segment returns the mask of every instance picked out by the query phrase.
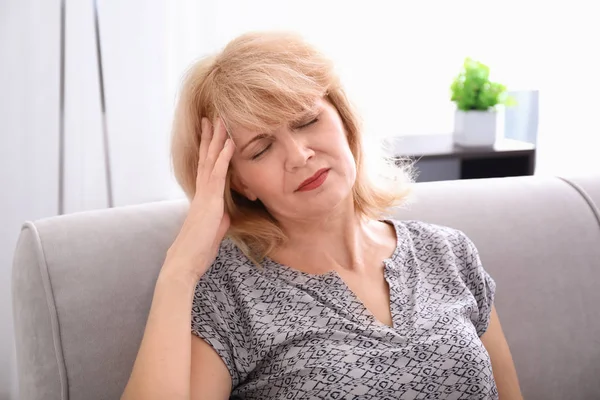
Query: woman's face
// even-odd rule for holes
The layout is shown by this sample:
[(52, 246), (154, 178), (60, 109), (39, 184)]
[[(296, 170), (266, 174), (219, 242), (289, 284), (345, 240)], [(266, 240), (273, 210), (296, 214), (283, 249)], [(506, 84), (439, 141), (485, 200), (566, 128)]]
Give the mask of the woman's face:
[[(275, 218), (302, 219), (324, 215), (349, 198), (356, 176), (356, 165), (348, 144), (343, 123), (335, 107), (323, 98), (315, 103), (314, 109), (309, 111), (299, 120), (270, 132), (256, 132), (240, 129), (232, 133), (236, 148), (232, 161), (233, 188), (251, 200), (259, 199)], [(324, 169), (328, 171), (311, 185), (301, 187), (302, 183)]]

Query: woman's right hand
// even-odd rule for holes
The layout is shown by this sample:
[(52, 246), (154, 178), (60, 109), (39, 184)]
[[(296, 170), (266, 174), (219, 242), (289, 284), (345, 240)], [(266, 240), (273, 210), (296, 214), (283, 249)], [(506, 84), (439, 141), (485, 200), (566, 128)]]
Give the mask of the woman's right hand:
[(201, 125), (201, 135), (195, 194), (190, 204), (187, 216), (177, 237), (167, 252), (167, 256), (162, 270), (168, 270), (172, 273), (186, 275), (196, 282), (208, 269), (216, 257), (220, 244), (230, 225), (230, 220), (224, 208), (224, 194), (227, 171), (235, 149), (234, 143), (228, 136), (222, 121), (218, 118), (214, 128), (207, 118), (203, 118)]

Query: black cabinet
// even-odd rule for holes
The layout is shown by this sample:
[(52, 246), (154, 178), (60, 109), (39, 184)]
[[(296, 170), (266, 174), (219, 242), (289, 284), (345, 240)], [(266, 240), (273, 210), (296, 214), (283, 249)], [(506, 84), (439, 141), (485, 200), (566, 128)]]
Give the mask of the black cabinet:
[(386, 146), (394, 156), (409, 158), (415, 161), (415, 165), (417, 172), (417, 182), (442, 180), (487, 178), (533, 175), (535, 167), (535, 145), (517, 140), (503, 138), (498, 140), (493, 147), (484, 147), (474, 148), (455, 145), (450, 134), (443, 135), (427, 135), (403, 136), (385, 139)]

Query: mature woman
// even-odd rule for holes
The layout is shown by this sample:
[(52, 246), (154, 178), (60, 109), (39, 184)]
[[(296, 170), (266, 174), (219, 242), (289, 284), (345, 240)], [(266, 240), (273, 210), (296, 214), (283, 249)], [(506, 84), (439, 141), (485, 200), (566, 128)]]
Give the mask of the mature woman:
[(190, 200), (189, 214), (168, 253), (157, 282), (145, 333), (123, 399), (426, 399), (521, 399), (513, 362), (493, 304), (495, 284), (483, 268), (473, 243), (461, 231), (416, 221), (400, 221), (389, 218), (387, 211), (406, 200), (408, 180), (402, 169), (394, 168), (392, 179), (380, 179), (367, 166), (359, 120), (346, 97), (331, 62), (297, 36), (278, 33), (247, 34), (232, 41), (220, 54), (195, 63), (184, 82), (175, 117), (172, 148), (175, 175)]

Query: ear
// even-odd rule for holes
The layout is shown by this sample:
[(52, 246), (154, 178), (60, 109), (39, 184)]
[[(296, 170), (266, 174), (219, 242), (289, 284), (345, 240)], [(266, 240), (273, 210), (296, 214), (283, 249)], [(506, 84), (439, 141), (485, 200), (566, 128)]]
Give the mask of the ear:
[(231, 181), (231, 188), (251, 201), (257, 201), (257, 196), (250, 190), (248, 188), (243, 182), (236, 174), (232, 172), (230, 177)]

